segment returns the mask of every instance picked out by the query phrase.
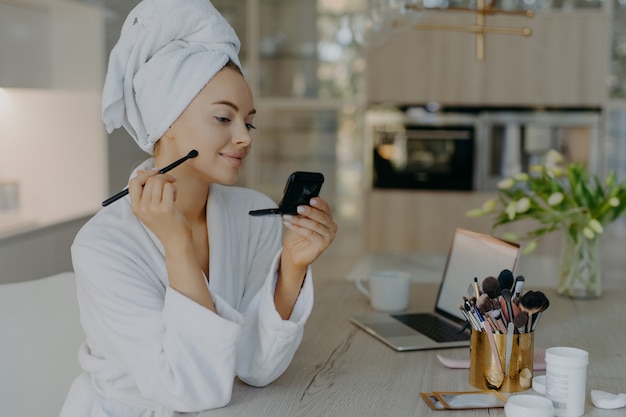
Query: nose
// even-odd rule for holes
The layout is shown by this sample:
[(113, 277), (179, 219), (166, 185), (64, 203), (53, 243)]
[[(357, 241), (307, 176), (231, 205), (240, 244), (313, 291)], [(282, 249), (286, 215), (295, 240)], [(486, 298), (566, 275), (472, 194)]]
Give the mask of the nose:
[(233, 140), (236, 144), (245, 146), (249, 146), (253, 143), (253, 138), (250, 131), (245, 123), (238, 128), (233, 137)]

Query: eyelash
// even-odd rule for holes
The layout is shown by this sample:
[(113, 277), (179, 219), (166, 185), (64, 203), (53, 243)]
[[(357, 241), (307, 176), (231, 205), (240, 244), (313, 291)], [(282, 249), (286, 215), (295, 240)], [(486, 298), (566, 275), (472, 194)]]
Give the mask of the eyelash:
[[(221, 123), (229, 123), (231, 120), (227, 118), (223, 117), (216, 117), (217, 120)], [(255, 126), (249, 123), (246, 123), (246, 127), (249, 131), (251, 130), (255, 130), (256, 128)]]

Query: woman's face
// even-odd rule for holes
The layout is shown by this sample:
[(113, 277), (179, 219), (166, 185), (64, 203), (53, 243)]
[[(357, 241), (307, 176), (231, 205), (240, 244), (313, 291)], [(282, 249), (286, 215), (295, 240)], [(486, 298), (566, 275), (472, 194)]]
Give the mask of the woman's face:
[(192, 149), (198, 150), (198, 157), (190, 160), (180, 167), (193, 167), (194, 173), (202, 181), (211, 183), (232, 184), (236, 181), (240, 167), (251, 149), (252, 141), (250, 130), (255, 128), (252, 124), (255, 112), (252, 95), (248, 85), (240, 73), (230, 68), (224, 68), (213, 77), (191, 102), (159, 142), (158, 158), (162, 158), (159, 162), (168, 163), (185, 155)]

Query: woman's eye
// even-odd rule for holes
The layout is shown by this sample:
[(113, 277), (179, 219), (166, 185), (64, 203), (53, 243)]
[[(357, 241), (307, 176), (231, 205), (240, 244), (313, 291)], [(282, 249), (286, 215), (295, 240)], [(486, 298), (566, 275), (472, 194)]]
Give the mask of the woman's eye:
[(217, 120), (221, 123), (229, 123), (230, 121), (231, 120), (225, 117), (216, 117)]
[(246, 126), (248, 130), (253, 130), (257, 128), (253, 125), (249, 123), (246, 123)]

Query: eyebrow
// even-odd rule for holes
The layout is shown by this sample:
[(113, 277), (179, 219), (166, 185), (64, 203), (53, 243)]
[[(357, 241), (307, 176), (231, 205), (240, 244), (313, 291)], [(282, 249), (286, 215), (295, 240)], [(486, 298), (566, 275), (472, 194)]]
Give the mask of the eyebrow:
[[(233, 103), (229, 101), (223, 100), (225, 101), (219, 101), (212, 103), (215, 104), (225, 105), (229, 107), (230, 107), (236, 111), (238, 112), (239, 110), (238, 106)], [(252, 115), (257, 113), (256, 109), (252, 109), (248, 114), (248, 115)]]

